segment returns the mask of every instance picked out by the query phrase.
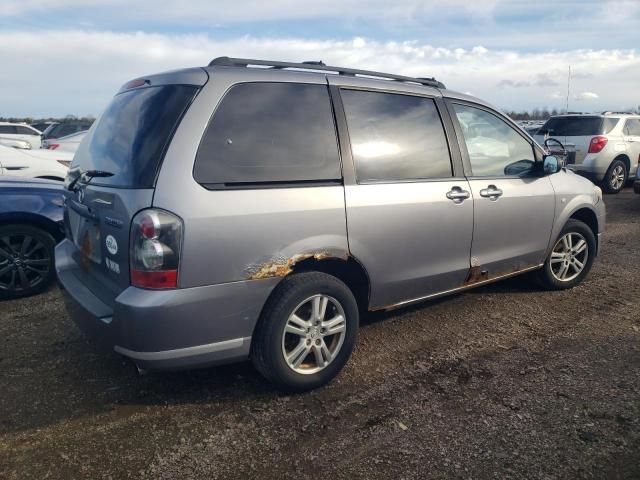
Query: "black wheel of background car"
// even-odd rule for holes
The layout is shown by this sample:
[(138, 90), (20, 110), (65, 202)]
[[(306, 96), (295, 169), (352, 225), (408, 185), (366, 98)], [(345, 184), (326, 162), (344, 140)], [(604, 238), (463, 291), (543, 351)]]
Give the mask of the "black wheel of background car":
[(606, 193), (615, 194), (619, 193), (624, 187), (628, 178), (628, 172), (625, 163), (620, 160), (614, 160), (607, 171), (603, 180), (602, 185), (603, 189)]
[(581, 283), (590, 271), (596, 251), (596, 241), (594, 233), (585, 223), (571, 218), (565, 225), (556, 241), (552, 250), (546, 260), (543, 268), (536, 272), (537, 280), (544, 288), (551, 290), (560, 290), (572, 288)]
[(55, 278), (54, 259), (54, 249), (56, 242), (52, 235), (42, 229), (32, 226), (15, 224), (0, 227), (0, 298), (14, 298), (32, 295), (40, 292), (50, 285)]
[(358, 305), (351, 290), (340, 280), (328, 274), (317, 272), (305, 272), (285, 277), (269, 299), (253, 334), (251, 357), (255, 368), (267, 379), (274, 383), (278, 388), (289, 391), (305, 391), (322, 386), (338, 375), (350, 357), (356, 342), (359, 320)]

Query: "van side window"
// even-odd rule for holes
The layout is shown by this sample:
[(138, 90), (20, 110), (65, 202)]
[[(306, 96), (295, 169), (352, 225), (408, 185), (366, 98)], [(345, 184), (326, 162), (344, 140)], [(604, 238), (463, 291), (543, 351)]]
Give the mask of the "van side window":
[(428, 98), (401, 94), (341, 89), (341, 96), (345, 111), (352, 152), (355, 164), (358, 182), (416, 180), (452, 177), (452, 170), (450, 154), (442, 122), (434, 101)]
[(261, 82), (238, 84), (231, 88), (220, 103), (205, 132), (197, 153), (194, 170), (194, 177), (200, 184), (234, 184), (340, 180), (341, 172), (336, 133), (327, 85), (289, 83)]
[(454, 109), (462, 130), (468, 153), (473, 176), (498, 176), (519, 175), (528, 173), (535, 162), (533, 147), (531, 143), (524, 138), (513, 128), (498, 117), (484, 110), (466, 105), (454, 104)]

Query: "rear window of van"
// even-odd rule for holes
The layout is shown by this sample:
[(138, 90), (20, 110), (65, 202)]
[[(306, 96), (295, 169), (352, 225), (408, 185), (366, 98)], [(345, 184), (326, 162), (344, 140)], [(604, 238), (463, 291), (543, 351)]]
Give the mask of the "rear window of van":
[(182, 117), (198, 91), (198, 87), (183, 85), (163, 85), (125, 91), (116, 95), (95, 126), (88, 144), (81, 144), (74, 160), (74, 167), (83, 172), (87, 170), (101, 170), (114, 174), (109, 177), (92, 179), (93, 184), (134, 188), (149, 188), (153, 186), (165, 151)]

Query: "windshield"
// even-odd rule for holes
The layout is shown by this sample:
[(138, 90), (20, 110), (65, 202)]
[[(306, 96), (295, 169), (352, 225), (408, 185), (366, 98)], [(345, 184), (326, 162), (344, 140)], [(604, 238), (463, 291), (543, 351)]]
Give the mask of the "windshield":
[(157, 172), (166, 148), (178, 124), (198, 89), (197, 87), (182, 85), (164, 85), (126, 91), (115, 96), (111, 103), (98, 121), (88, 143), (82, 143), (75, 157), (74, 168), (82, 172), (93, 170), (109, 172), (113, 176), (93, 179), (92, 184), (133, 188), (149, 188), (154, 185)]
[(567, 116), (563, 117), (552, 117), (541, 127), (537, 134), (542, 135), (548, 134), (554, 136), (587, 136), (600, 135), (602, 132), (602, 127), (603, 121), (602, 117), (590, 116)]

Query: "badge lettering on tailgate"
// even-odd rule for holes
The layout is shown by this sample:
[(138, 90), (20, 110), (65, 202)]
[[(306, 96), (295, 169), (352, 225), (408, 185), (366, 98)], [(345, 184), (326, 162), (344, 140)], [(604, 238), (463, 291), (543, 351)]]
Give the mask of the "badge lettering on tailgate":
[(113, 261), (108, 258), (105, 258), (105, 262), (108, 269), (113, 272), (117, 274), (120, 274), (120, 269), (119, 264)]

